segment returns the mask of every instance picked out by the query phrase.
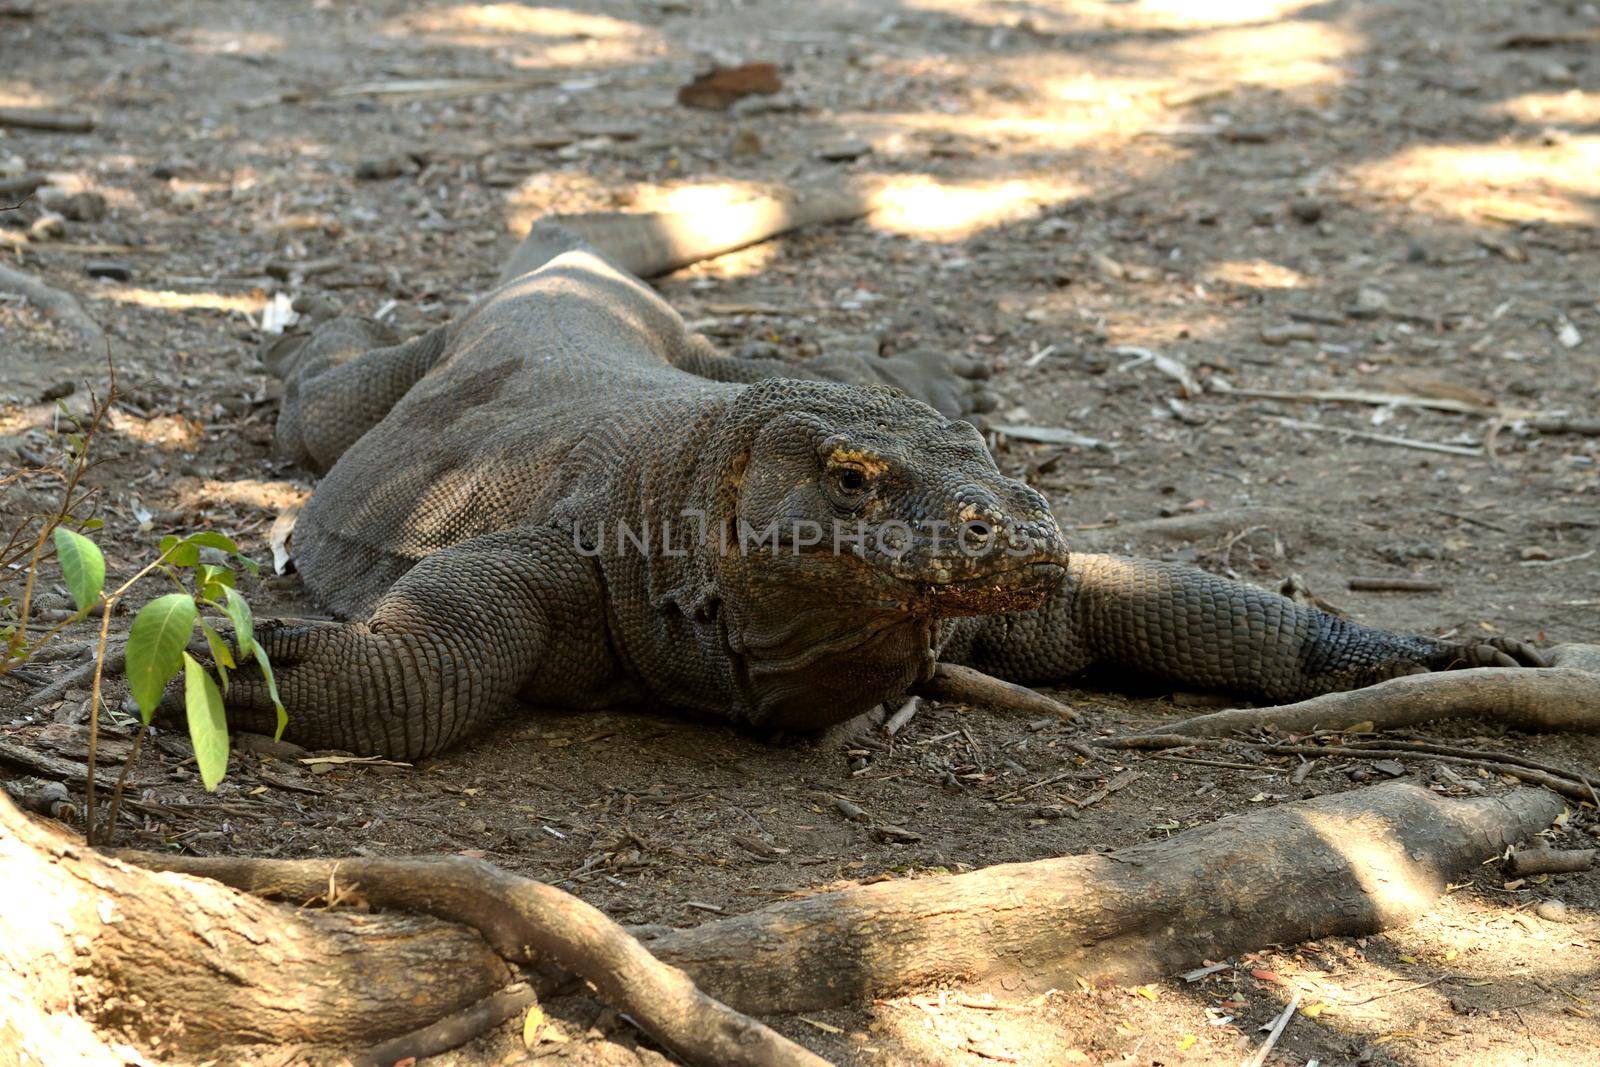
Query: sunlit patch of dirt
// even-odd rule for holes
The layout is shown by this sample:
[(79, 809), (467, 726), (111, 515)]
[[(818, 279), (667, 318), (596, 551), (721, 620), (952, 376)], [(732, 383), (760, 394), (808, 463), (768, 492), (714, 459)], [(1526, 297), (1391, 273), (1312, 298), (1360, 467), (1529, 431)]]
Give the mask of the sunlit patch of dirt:
[(1600, 124), (1600, 93), (1588, 92), (1574, 88), (1561, 93), (1542, 92), (1524, 94), (1495, 105), (1492, 112), (1530, 123), (1585, 124)]
[(1204, 275), (1205, 282), (1247, 288), (1296, 289), (1313, 287), (1317, 284), (1314, 279), (1289, 267), (1262, 259), (1214, 262), (1205, 268)]
[(637, 60), (661, 50), (660, 33), (630, 20), (564, 8), (513, 3), (458, 5), (402, 15), (383, 23), (380, 33), (407, 40), (483, 48), (514, 49), (519, 62), (555, 67), (575, 67), (591, 63), (617, 63)]
[(1505, 218), (1509, 221), (1538, 221), (1569, 225), (1593, 225), (1597, 220), (1593, 201), (1600, 198), (1600, 137), (1574, 137), (1552, 145), (1429, 145), (1406, 149), (1389, 158), (1362, 165), (1352, 174), (1368, 190), (1406, 198), (1412, 205), (1452, 217)]

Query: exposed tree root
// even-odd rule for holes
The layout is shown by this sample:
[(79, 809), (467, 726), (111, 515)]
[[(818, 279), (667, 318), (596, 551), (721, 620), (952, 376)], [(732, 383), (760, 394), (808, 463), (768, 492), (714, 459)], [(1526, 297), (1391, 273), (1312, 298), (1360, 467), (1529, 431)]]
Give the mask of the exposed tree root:
[(560, 889), (516, 876), (481, 861), (460, 857), (413, 859), (273, 860), (129, 853), (126, 857), (148, 868), (200, 875), (251, 893), (298, 901), (341, 891), (357, 895), (377, 907), (419, 911), (476, 929), (503, 958), (527, 964), (554, 964), (591, 982), (606, 1001), (633, 1018), (644, 1031), (692, 1063), (736, 1067), (822, 1067), (826, 1062), (763, 1025), (702, 993), (688, 975), (656, 958), (632, 936), (597, 909)]
[(1002, 865), (964, 875), (886, 882), (782, 902), (755, 912), (663, 936), (651, 942), (652, 951), (688, 971), (702, 987), (744, 1010), (758, 1012), (820, 1009), (943, 982), (997, 984), (1009, 990), (1041, 991), (1070, 983), (1074, 975), (1122, 981), (1141, 980), (1270, 944), (1367, 933), (1412, 920), (1425, 911), (1447, 883), (1549, 822), (1561, 811), (1561, 800), (1542, 790), (1520, 790), (1492, 799), (1448, 800), (1408, 783), (1392, 783), (1254, 813), (1113, 853)]
[(1038, 716), (1055, 716), (1068, 720), (1075, 720), (1079, 714), (1071, 707), (1026, 687), (991, 676), (975, 669), (959, 665), (940, 663), (936, 667), (933, 679), (914, 688), (917, 695), (937, 700), (975, 704), (991, 708)]
[(106, 339), (98, 323), (86, 313), (74, 295), (50, 286), (22, 272), (0, 264), (0, 288), (22, 294), (30, 302), (52, 313), (79, 336), (86, 345), (103, 346)]
[(1402, 676), (1365, 688), (1328, 694), (1289, 705), (1216, 712), (1161, 726), (1160, 734), (1196, 737), (1223, 737), (1235, 732), (1272, 728), (1283, 733), (1307, 733), (1317, 730), (1344, 730), (1361, 723), (1373, 724), (1367, 729), (1386, 730), (1446, 719), (1485, 718), (1509, 727), (1533, 731), (1600, 732), (1600, 676), (1574, 667), (1528, 668), (1495, 667)]
[(1505, 864), (1506, 872), (1516, 878), (1539, 874), (1572, 873), (1587, 871), (1600, 865), (1600, 849), (1554, 850), (1543, 848), (1516, 851), (1508, 857)]
[(202, 1053), (238, 1041), (305, 1041), (365, 1048), (403, 1033), (408, 1045), (372, 1048), (369, 1059), (466, 1038), (527, 1003), (503, 960), (555, 964), (594, 983), (604, 997), (689, 1060), (719, 1064), (819, 1064), (823, 1061), (695, 988), (697, 983), (744, 1011), (787, 1012), (825, 1007), (942, 982), (997, 983), (1012, 990), (1057, 987), (1075, 975), (1122, 980), (1143, 978), (1270, 944), (1376, 930), (1416, 918), (1451, 879), (1549, 823), (1562, 804), (1546, 791), (1521, 790), (1493, 799), (1447, 800), (1410, 784), (1395, 783), (1255, 813), (1114, 853), (1005, 865), (965, 875), (889, 882), (779, 903), (754, 913), (663, 935), (647, 950), (598, 911), (559, 891), (468, 859), (288, 861), (136, 855), (141, 865), (200, 874), (299, 905), (332, 897), (452, 919), (279, 907), (179, 873), (157, 873), (91, 852), (59, 830), (31, 822), (0, 796), (0, 861), (11, 897), (29, 907), (0, 909), (0, 1004), (20, 1003), (34, 1019), (76, 1014), (102, 1028), (129, 1031), (157, 1049)]

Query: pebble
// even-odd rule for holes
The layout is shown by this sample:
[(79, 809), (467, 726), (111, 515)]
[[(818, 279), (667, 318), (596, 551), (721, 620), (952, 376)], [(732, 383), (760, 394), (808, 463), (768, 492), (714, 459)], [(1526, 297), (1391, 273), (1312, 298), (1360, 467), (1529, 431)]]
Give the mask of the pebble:
[(1277, 221), (1277, 212), (1275, 208), (1262, 206), (1252, 210), (1252, 222), (1258, 226), (1271, 226)]
[(1537, 75), (1546, 83), (1553, 86), (1569, 86), (1575, 84), (1577, 80), (1576, 75), (1572, 68), (1565, 63), (1558, 61), (1551, 61), (1543, 63), (1536, 64)]
[(867, 155), (872, 151), (872, 147), (868, 142), (858, 139), (846, 139), (823, 147), (817, 153), (817, 158), (829, 162), (846, 162), (853, 161)]
[(1539, 902), (1534, 909), (1535, 914), (1541, 918), (1552, 922), (1565, 923), (1570, 921), (1570, 914), (1568, 906), (1561, 900), (1553, 899)]
[(1550, 551), (1541, 546), (1531, 545), (1523, 548), (1520, 553), (1521, 559), (1525, 561), (1546, 561), (1553, 558)]
[(751, 96), (740, 99), (731, 106), (731, 113), (737, 116), (748, 116), (801, 111), (803, 106), (797, 97), (787, 92), (781, 92), (768, 96)]
[(1314, 224), (1323, 218), (1325, 211), (1323, 203), (1317, 199), (1308, 197), (1295, 199), (1290, 206), (1290, 213), (1298, 221), (1307, 225)]
[(103, 194), (92, 190), (79, 192), (70, 196), (61, 204), (59, 209), (62, 215), (71, 220), (83, 222), (96, 222), (105, 218), (109, 210), (109, 205)]
[(103, 260), (91, 260), (85, 264), (84, 268), (89, 277), (102, 278), (118, 281), (129, 281), (132, 276), (132, 268), (127, 264), (119, 261)]
[(410, 157), (402, 155), (393, 155), (385, 157), (363, 159), (357, 162), (354, 172), (356, 178), (362, 180), (382, 180), (394, 178), (410, 172), (416, 168)]
[(729, 153), (733, 158), (759, 156), (763, 151), (764, 146), (760, 136), (755, 130), (745, 127), (739, 129), (734, 135), (730, 142)]
[(65, 236), (66, 232), (65, 220), (61, 214), (47, 211), (39, 216), (29, 227), (29, 236), (32, 241), (45, 241), (57, 239)]
[(1268, 345), (1282, 346), (1294, 341), (1316, 341), (1319, 333), (1311, 323), (1292, 322), (1261, 327), (1260, 340)]
[(1389, 308), (1389, 298), (1384, 291), (1372, 286), (1361, 286), (1356, 293), (1352, 305), (1346, 312), (1351, 318), (1366, 319), (1375, 318)]
[(1125, 277), (1126, 271), (1123, 265), (1101, 250), (1090, 253), (1090, 261), (1097, 273), (1105, 280), (1120, 280)]

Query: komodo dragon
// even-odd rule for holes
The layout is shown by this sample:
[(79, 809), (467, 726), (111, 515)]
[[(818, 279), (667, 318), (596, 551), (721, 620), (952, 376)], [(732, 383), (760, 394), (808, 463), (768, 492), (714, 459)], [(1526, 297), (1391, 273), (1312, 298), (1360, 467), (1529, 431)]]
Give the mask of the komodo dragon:
[[(940, 357), (747, 360), (721, 356), (641, 279), (804, 224), (862, 214), (860, 201), (836, 195), (781, 206), (766, 201), (698, 223), (675, 216), (572, 216), (536, 223), (493, 291), (457, 320), (402, 344), (373, 322), (339, 317), (277, 344), (265, 359), (287, 382), (276, 436), (282, 453), (325, 475), (297, 522), (293, 550), (308, 590), (346, 622), (260, 626), (289, 715), (288, 737), (307, 745), (418, 759), (451, 745), (516, 700), (575, 709), (649, 705), (719, 716), (760, 728), (817, 730), (926, 684), (941, 659), (1028, 684), (1058, 682), (1093, 666), (1278, 701), (1373, 683), (1398, 674), (1491, 663), (1541, 665), (1539, 653), (1515, 640), (1457, 644), (1370, 628), (1186, 566), (1100, 555), (1070, 555), (1045, 498), (999, 471), (967, 414), (983, 402), (976, 366)], [(234, 728), (265, 730), (275, 721), (262, 678), (239, 672), (225, 698)]]

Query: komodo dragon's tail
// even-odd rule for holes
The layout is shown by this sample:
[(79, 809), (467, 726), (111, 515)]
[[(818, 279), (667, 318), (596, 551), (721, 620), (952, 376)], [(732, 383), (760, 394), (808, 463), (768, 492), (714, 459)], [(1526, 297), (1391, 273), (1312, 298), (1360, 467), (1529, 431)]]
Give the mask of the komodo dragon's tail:
[(838, 190), (818, 190), (782, 196), (763, 196), (711, 210), (645, 213), (596, 213), (553, 216), (537, 221), (500, 275), (502, 283), (534, 268), (573, 246), (574, 236), (628, 272), (640, 278), (650, 278), (751, 245), (802, 227), (852, 220), (870, 213), (876, 206), (875, 190), (865, 185)]

